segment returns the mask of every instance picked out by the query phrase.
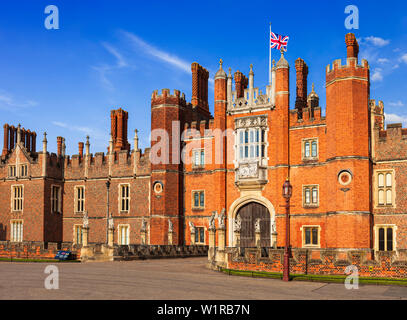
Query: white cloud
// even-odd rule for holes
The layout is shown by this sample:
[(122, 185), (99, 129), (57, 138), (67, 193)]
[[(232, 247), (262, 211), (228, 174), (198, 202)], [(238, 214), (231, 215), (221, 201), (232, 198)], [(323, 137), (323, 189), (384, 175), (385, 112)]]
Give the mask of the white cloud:
[(25, 108), (34, 107), (38, 105), (38, 103), (37, 102), (32, 100), (18, 101), (11, 95), (10, 94), (3, 91), (0, 91), (0, 108), (4, 109), (8, 109), (11, 110), (17, 108)]
[(109, 44), (104, 42), (104, 43), (101, 44), (106, 48), (106, 50), (114, 56), (117, 60), (117, 66), (118, 68), (127, 67), (128, 65), (128, 64), (121, 53), (115, 48)]
[(395, 102), (389, 102), (388, 105), (394, 107), (403, 107), (404, 105), (405, 104), (401, 101), (399, 100)]
[(385, 113), (385, 120), (386, 124), (391, 123), (401, 123), (404, 125), (406, 125), (407, 123), (407, 116), (404, 115), (390, 114)]
[(382, 75), (383, 70), (380, 68), (376, 68), (376, 70), (375, 68), (372, 76), (371, 79), (372, 82), (382, 81), (383, 79), (383, 73)]
[(389, 59), (385, 58), (380, 58), (376, 61), (381, 64), (389, 63), (391, 61)]
[(390, 42), (390, 40), (386, 40), (382, 38), (378, 37), (370, 36), (371, 37), (366, 37), (360, 42), (363, 43), (368, 43), (374, 46), (381, 47), (388, 45)]
[(146, 42), (139, 37), (132, 33), (125, 31), (121, 31), (130, 41), (133, 46), (143, 51), (147, 54), (168, 64), (173, 66), (189, 74), (191, 71), (190, 63), (178, 57), (177, 56), (156, 48), (150, 44)]
[(402, 55), (400, 59), (400, 61), (405, 62), (403, 63), (407, 63), (407, 52), (406, 54)]

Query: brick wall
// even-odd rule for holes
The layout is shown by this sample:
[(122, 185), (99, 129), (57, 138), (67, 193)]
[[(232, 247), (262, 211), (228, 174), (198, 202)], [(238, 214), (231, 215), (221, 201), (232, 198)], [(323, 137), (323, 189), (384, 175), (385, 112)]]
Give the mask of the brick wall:
[[(400, 255), (389, 252), (377, 252), (374, 254), (369, 250), (362, 251), (352, 250), (343, 252), (332, 250), (293, 249), (290, 261), (290, 273), (299, 274), (345, 275), (345, 268), (350, 265), (355, 265), (358, 269), (359, 276), (364, 277), (374, 277), (407, 278), (407, 261), (404, 249)], [(261, 250), (255, 249), (246, 249), (243, 256), (239, 256), (237, 248), (232, 249), (230, 247), (227, 252), (228, 257), (227, 268), (237, 270), (276, 272), (283, 272), (283, 258), (284, 254), (283, 249), (267, 249), (267, 257), (262, 257)]]

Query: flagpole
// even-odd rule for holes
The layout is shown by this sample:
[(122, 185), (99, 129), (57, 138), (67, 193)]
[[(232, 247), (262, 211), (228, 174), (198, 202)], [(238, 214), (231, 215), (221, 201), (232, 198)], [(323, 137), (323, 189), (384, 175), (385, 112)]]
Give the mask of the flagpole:
[(268, 40), (269, 46), (269, 85), (271, 85), (272, 79), (272, 74), (271, 57), (271, 41), (270, 43), (271, 35), (271, 21), (270, 24), (270, 31)]

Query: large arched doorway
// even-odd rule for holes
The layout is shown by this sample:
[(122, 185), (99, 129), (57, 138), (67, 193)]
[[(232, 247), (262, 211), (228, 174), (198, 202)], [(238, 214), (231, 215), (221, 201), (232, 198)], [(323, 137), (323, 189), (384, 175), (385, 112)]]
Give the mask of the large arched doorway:
[(236, 215), (236, 219), (239, 215), (241, 220), (241, 224), (240, 243), (241, 247), (255, 247), (255, 223), (257, 219), (260, 219), (261, 245), (263, 247), (270, 247), (270, 213), (266, 207), (256, 202), (250, 202), (239, 209)]

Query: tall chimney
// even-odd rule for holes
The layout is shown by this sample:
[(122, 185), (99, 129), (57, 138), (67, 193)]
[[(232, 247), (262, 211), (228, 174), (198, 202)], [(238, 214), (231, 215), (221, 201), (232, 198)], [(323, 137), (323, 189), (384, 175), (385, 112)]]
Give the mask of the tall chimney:
[(58, 136), (57, 139), (57, 154), (58, 156), (62, 156), (62, 146), (63, 138), (60, 136)]
[(297, 110), (300, 114), (302, 113), (302, 109), (307, 107), (307, 83), (308, 67), (304, 60), (300, 58), (299, 58), (295, 61), (296, 75), (296, 95), (297, 95), (296, 99), (295, 106)]
[(358, 58), (359, 48), (359, 46), (355, 36), (353, 33), (349, 33), (345, 35), (345, 40), (347, 48), (347, 58)]
[(4, 124), (4, 141), (2, 155), (3, 156), (7, 155), (9, 151), (9, 126), (8, 124)]
[(78, 144), (79, 148), (79, 154), (80, 158), (83, 158), (83, 154), (84, 144), (83, 142), (79, 142)]

